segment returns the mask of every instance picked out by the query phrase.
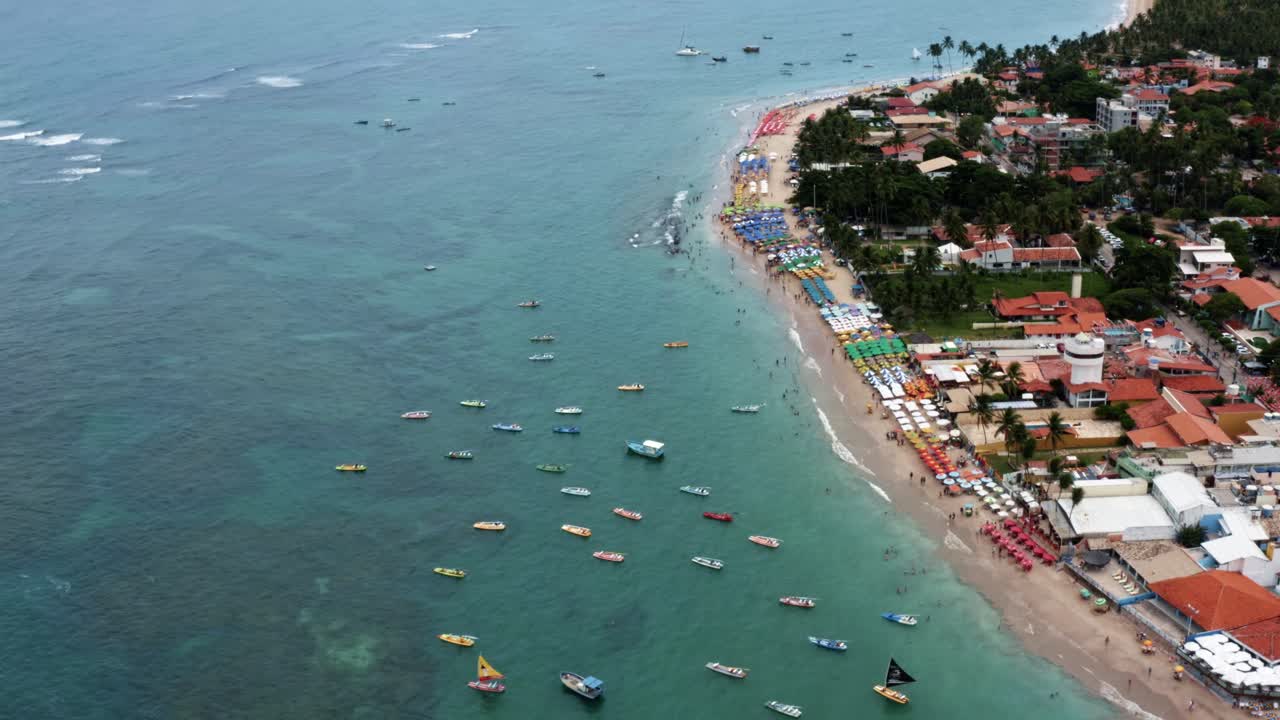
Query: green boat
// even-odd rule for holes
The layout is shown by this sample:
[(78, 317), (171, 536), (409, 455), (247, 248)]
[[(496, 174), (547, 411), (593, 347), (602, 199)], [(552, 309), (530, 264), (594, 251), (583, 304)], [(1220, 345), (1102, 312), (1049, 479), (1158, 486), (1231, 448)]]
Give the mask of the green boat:
[(536, 469), (546, 472), (558, 473), (562, 473), (567, 470), (567, 466), (558, 464), (540, 464), (536, 465)]

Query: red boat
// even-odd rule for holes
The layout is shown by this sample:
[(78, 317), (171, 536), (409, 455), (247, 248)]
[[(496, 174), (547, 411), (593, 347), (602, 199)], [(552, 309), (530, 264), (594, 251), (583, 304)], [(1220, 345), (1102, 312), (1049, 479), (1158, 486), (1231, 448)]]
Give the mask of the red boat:
[(469, 681), (468, 686), (478, 691), (490, 693), (502, 693), (506, 689), (504, 685), (495, 680), (480, 681)]
[(625, 518), (638, 521), (642, 519), (643, 515), (638, 512), (619, 507), (614, 509), (611, 511), (615, 514)]
[(816, 598), (803, 597), (799, 596), (785, 596), (778, 599), (781, 604), (803, 608), (813, 608), (816, 604)]
[(724, 522), (732, 522), (733, 518), (733, 514), (728, 513), (703, 512), (703, 517)]

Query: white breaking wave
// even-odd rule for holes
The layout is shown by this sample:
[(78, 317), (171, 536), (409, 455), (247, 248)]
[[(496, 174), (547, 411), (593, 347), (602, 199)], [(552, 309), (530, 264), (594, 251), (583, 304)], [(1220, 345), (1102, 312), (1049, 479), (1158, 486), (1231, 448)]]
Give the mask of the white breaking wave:
[(72, 176), (80, 176), (94, 174), (101, 172), (101, 167), (81, 167), (79, 168), (71, 168), (60, 170), (58, 174)]
[(944, 545), (950, 549), (962, 551), (966, 553), (972, 554), (972, 550), (952, 531), (948, 530), (947, 534), (944, 539)]
[(807, 357), (804, 363), (804, 367), (812, 370), (822, 377), (822, 372), (816, 360), (812, 357)]
[(478, 29), (474, 29), (468, 32), (452, 33), (447, 33), (439, 35), (440, 38), (453, 39), (469, 39), (480, 31)]
[(1124, 710), (1128, 716), (1138, 718), (1142, 720), (1163, 720), (1158, 716), (1153, 714), (1142, 709), (1140, 705), (1124, 697), (1116, 688), (1105, 682), (1101, 682), (1101, 695), (1107, 700), (1118, 707)]
[(44, 184), (49, 184), (70, 183), (82, 180), (84, 176), (69, 176), (67, 177), (61, 177), (30, 181), (23, 181), (23, 184), (35, 185)]
[(152, 172), (148, 169), (140, 168), (134, 169), (119, 169), (114, 172), (118, 175), (136, 177), (149, 175)]
[(83, 138), (82, 143), (90, 145), (101, 146), (107, 146), (119, 144), (124, 142), (124, 139), (110, 137), (96, 138)]
[(17, 127), (26, 123), (24, 121), (12, 120), (0, 120), (0, 128), (4, 128)]
[(65, 145), (79, 140), (84, 135), (81, 133), (70, 133), (47, 136), (42, 135), (29, 138), (28, 142), (36, 145), (48, 147)]
[(800, 336), (796, 329), (794, 327), (788, 329), (788, 334), (794, 344), (801, 353), (805, 352)]
[(688, 191), (683, 190), (676, 193), (668, 209), (656, 218), (650, 225), (653, 241), (649, 242), (649, 234), (635, 233), (627, 240), (632, 247), (638, 247), (642, 245), (659, 245), (664, 243), (669, 246), (674, 246), (680, 243), (684, 230), (682, 207), (688, 195)]
[(832, 388), (833, 391), (837, 396), (842, 404), (844, 404), (846, 400), (846, 396), (841, 392), (838, 389)]
[(259, 84), (275, 88), (295, 88), (300, 86), (304, 83), (299, 79), (288, 76), (259, 76), (254, 79)]
[(437, 48), (441, 45), (430, 43), (400, 43), (399, 47), (407, 49), (418, 50), (424, 50)]
[(42, 135), (44, 131), (41, 130), (21, 132), (15, 134), (0, 136), (0, 141), (19, 141)]
[(226, 96), (220, 93), (214, 93), (200, 92), (202, 93), (182, 94), (171, 96), (171, 99), (178, 101), (194, 99), (220, 99)]
[(80, 155), (69, 156), (66, 160), (74, 162), (99, 162), (101, 159), (101, 155), (91, 154), (84, 154)]
[[(826, 415), (817, 404), (816, 398), (811, 398), (818, 416), (826, 434), (831, 441), (831, 447), (833, 451), (842, 461), (853, 466), (874, 477), (875, 473), (865, 466), (839, 439)], [(870, 481), (866, 481), (885, 501), (892, 502), (888, 495), (880, 488)]]

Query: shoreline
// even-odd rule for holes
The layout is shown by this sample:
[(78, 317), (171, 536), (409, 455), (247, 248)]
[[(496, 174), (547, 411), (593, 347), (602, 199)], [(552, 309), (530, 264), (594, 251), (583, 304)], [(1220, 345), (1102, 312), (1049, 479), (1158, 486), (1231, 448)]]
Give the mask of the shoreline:
[[(1175, 660), (1170, 648), (1160, 646), (1155, 656), (1143, 656), (1134, 637), (1139, 627), (1117, 612), (1096, 615), (1077, 596), (1078, 585), (1069, 573), (1042, 566), (1026, 574), (1007, 561), (987, 556), (988, 545), (977, 536), (984, 517), (964, 517), (959, 510), (969, 499), (962, 497), (937, 498), (933, 484), (919, 486), (906, 473), (919, 477), (924, 468), (913, 449), (884, 437), (892, 425), (865, 411), (878, 398), (842, 353), (820, 351), (838, 345), (812, 304), (798, 297), (800, 282), (790, 275), (770, 277), (764, 257), (753, 254), (718, 222), (718, 204), (732, 191), (731, 165), (718, 171), (716, 186), (724, 185), (706, 209), (713, 237), (745, 262), (733, 270), (763, 288), (785, 288), (785, 292), (764, 294), (767, 305), (787, 318), (799, 352), (804, 356), (802, 378), (834, 454), (851, 467), (851, 484), (865, 484), (897, 513), (909, 517), (920, 533), (936, 545), (936, 554), (961, 581), (980, 594), (1000, 614), (1002, 629), (1011, 630), (1023, 648), (1062, 669), (1088, 692), (1104, 700), (1126, 716), (1149, 718), (1231, 718), (1229, 706), (1196, 680), (1174, 681), (1170, 671)], [(786, 171), (781, 162), (792, 153), (800, 118), (836, 106), (849, 94), (884, 86), (880, 83), (848, 92), (794, 100), (766, 110), (792, 110), (785, 133), (753, 137), (753, 126), (747, 130), (745, 144), (754, 144), (762, 155), (778, 152), (779, 162), (770, 164), (768, 202), (786, 204)], [(852, 275), (847, 269), (833, 265), (829, 251), (822, 251), (826, 266), (838, 274), (830, 284), (838, 302), (852, 302)], [(1087, 626), (1091, 631), (1078, 638), (1076, 628)], [(1133, 6), (1152, 0), (1130, 0)], [(1186, 709), (1194, 699), (1195, 712)]]

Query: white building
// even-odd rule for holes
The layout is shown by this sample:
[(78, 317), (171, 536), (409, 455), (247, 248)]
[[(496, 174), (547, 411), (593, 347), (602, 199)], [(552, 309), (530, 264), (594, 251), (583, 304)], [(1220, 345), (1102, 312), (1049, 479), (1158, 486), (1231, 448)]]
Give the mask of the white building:
[(1096, 98), (1096, 123), (1104, 132), (1112, 133), (1128, 127), (1138, 128), (1139, 118), (1140, 113), (1136, 105), (1126, 105), (1123, 101), (1104, 98)]
[(1186, 472), (1171, 472), (1155, 476), (1153, 480), (1152, 496), (1178, 526), (1189, 525), (1198, 525), (1205, 514), (1214, 514), (1218, 512), (1218, 507), (1199, 480)]
[(1218, 569), (1242, 574), (1262, 586), (1270, 588), (1277, 584), (1277, 574), (1280, 570), (1280, 560), (1269, 559), (1256, 543), (1241, 535), (1232, 534), (1202, 543), (1202, 548), (1219, 565)]
[(1192, 243), (1181, 245), (1179, 249), (1178, 268), (1184, 277), (1192, 277), (1211, 272), (1216, 269), (1233, 267), (1235, 262), (1233, 255), (1226, 250), (1225, 242), (1219, 238), (1211, 238), (1206, 244)]
[(1159, 502), (1150, 495), (1090, 498), (1086, 496), (1076, 508), (1069, 498), (1062, 498), (1055, 501), (1077, 535), (1086, 538), (1118, 538), (1124, 541), (1159, 540), (1173, 539), (1176, 534), (1175, 526)]

